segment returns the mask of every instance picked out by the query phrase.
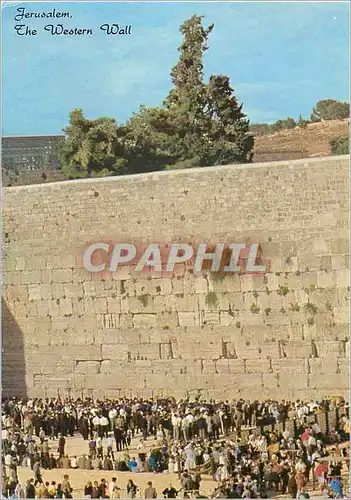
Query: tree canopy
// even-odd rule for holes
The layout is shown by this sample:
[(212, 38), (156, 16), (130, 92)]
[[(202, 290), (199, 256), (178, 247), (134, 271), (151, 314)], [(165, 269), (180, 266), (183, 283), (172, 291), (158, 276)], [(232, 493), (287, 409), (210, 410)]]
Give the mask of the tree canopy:
[(170, 73), (173, 86), (160, 107), (150, 108), (143, 106), (123, 125), (118, 125), (113, 118), (104, 117), (93, 120), (85, 118), (81, 109), (71, 111), (69, 125), (65, 128), (66, 138), (59, 150), (59, 157), (62, 171), (71, 178), (113, 175), (144, 172), (169, 168), (199, 167), (232, 163), (243, 163), (252, 161), (253, 153), (253, 138), (249, 132), (249, 121), (243, 111), (243, 105), (239, 103), (227, 75), (211, 75), (208, 82), (204, 82), (204, 54), (208, 49), (208, 39), (215, 25), (204, 28), (202, 16), (193, 16), (181, 25), (180, 30), (184, 38), (179, 49), (179, 60)]
[(311, 121), (315, 122), (323, 120), (331, 120), (348, 118), (350, 113), (350, 105), (346, 102), (342, 102), (331, 99), (327, 99), (318, 101), (315, 107), (312, 112), (311, 117)]

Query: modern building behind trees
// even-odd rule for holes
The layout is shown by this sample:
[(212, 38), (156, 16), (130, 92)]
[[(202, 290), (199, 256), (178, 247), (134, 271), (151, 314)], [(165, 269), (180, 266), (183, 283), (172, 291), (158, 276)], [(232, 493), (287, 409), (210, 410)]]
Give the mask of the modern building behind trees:
[(2, 137), (2, 154), (1, 163), (3, 169), (11, 170), (20, 169), (35, 170), (42, 167), (58, 168), (58, 160), (56, 150), (59, 141), (63, 140), (64, 134), (60, 135), (33, 135), (21, 136), (15, 135)]

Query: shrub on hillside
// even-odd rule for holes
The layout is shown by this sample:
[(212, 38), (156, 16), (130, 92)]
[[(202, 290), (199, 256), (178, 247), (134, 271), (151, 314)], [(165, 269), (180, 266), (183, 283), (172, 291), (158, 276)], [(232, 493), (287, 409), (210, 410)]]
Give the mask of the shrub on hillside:
[(318, 102), (312, 112), (311, 117), (311, 121), (316, 122), (323, 120), (329, 120), (344, 119), (349, 117), (350, 111), (350, 105), (346, 102), (342, 102), (330, 99), (326, 99)]
[(349, 154), (349, 138), (348, 136), (345, 136), (341, 137), (337, 137), (330, 140), (330, 145), (332, 154), (335, 155), (344, 155)]
[(277, 132), (283, 130), (291, 129), (295, 128), (297, 124), (295, 120), (293, 118), (289, 117), (287, 119), (281, 120), (276, 121), (275, 123), (271, 125), (271, 128), (273, 132)]

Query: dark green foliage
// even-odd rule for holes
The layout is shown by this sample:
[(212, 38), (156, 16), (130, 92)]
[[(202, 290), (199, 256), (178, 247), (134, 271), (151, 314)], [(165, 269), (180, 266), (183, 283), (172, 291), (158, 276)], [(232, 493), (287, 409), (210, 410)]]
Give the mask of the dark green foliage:
[(272, 125), (271, 128), (272, 132), (278, 132), (282, 130), (291, 129), (295, 128), (297, 124), (295, 120), (293, 118), (289, 117), (289, 118), (283, 120), (279, 120)]
[(218, 304), (218, 298), (215, 292), (209, 292), (206, 296), (205, 301), (208, 306), (211, 306), (216, 307)]
[(70, 112), (70, 121), (68, 127), (64, 130), (67, 135), (66, 140), (62, 142), (58, 148), (59, 159), (62, 170), (69, 178), (98, 177), (122, 173), (126, 162), (124, 158), (124, 148), (121, 139), (121, 133), (114, 119), (104, 117), (94, 120), (89, 120), (84, 118), (82, 110), (77, 109)]
[(297, 123), (297, 125), (301, 128), (306, 128), (307, 126), (310, 122), (310, 121), (304, 119), (302, 115), (303, 114), (300, 114), (299, 119)]
[(342, 137), (337, 137), (330, 140), (331, 153), (334, 155), (344, 155), (349, 154), (349, 138), (348, 136), (344, 136)]
[(181, 25), (180, 30), (184, 36), (183, 43), (179, 49), (180, 55), (178, 62), (171, 72), (172, 80), (174, 86), (165, 100), (164, 104), (168, 112), (168, 129), (170, 133), (167, 150), (172, 155), (174, 162), (168, 166), (174, 168), (198, 167), (231, 163), (242, 163), (252, 161), (253, 138), (249, 134), (249, 123), (238, 102), (230, 83), (229, 78), (223, 75), (212, 75), (206, 85), (203, 80), (203, 56), (208, 47), (207, 42), (209, 35), (213, 29), (213, 25), (203, 29), (201, 16), (194, 16)]
[(311, 121), (316, 122), (323, 120), (331, 120), (348, 118), (350, 113), (350, 108), (349, 103), (337, 101), (332, 99), (327, 99), (323, 100), (320, 100), (313, 109), (311, 116)]
[(249, 132), (254, 136), (261, 136), (268, 135), (285, 130), (291, 129), (295, 128), (298, 124), (293, 118), (290, 117), (286, 119), (282, 119), (278, 120), (272, 124), (253, 124), (249, 126)]
[(203, 55), (208, 48), (207, 40), (213, 29), (213, 24), (206, 29), (202, 25), (202, 16), (193, 16), (182, 24), (180, 28), (183, 38), (178, 62), (171, 71), (173, 87), (163, 103), (163, 107), (151, 108), (141, 106), (139, 112), (134, 114), (124, 126), (118, 126), (113, 118), (100, 118), (92, 121), (84, 118), (82, 110), (75, 110), (71, 112), (69, 125), (65, 130), (67, 139), (59, 146), (59, 156), (62, 172), (71, 178), (117, 175), (146, 172), (168, 168), (189, 168), (234, 163), (251, 162), (253, 155), (253, 138), (249, 133), (249, 122), (237, 100), (228, 77), (221, 75), (212, 75), (206, 85), (203, 80)]

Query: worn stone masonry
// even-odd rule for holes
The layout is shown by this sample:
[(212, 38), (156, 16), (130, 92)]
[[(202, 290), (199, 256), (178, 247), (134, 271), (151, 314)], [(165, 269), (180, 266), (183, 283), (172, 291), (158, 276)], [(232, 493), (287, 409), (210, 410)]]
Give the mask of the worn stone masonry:
[[(349, 262), (348, 219), (349, 193), (349, 159), (341, 157), (210, 168), (9, 188), (4, 189), (5, 283), (3, 309), (3, 379), (4, 395), (48, 396), (62, 394), (103, 397), (115, 395), (168, 396), (183, 397), (187, 395), (220, 398), (244, 397), (317, 398), (332, 394), (348, 395)], [(183, 269), (170, 278), (151, 273), (141, 276), (126, 266), (116, 273), (93, 275), (82, 268), (82, 255), (88, 244), (99, 241), (132, 243), (251, 242), (260, 244), (262, 259), (269, 269), (264, 276), (237, 275), (219, 279), (212, 274), (196, 276)]]

